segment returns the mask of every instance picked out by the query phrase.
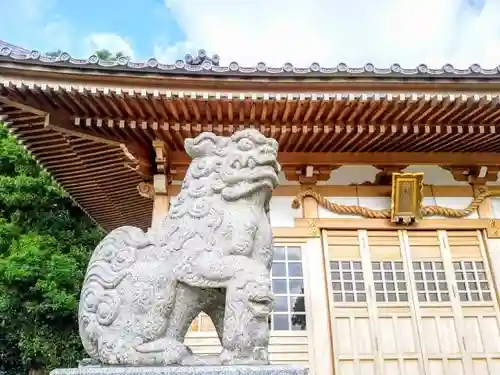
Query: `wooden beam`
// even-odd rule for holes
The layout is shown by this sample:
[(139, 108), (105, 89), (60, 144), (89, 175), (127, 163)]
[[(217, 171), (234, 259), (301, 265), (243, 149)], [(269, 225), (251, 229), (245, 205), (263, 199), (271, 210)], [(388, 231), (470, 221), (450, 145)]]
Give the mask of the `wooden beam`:
[(76, 126), (71, 123), (69, 118), (67, 119), (59, 114), (55, 113), (48, 113), (41, 110), (32, 105), (28, 105), (11, 99), (5, 96), (0, 96), (0, 102), (21, 110), (22, 111), (45, 117), (44, 118), (44, 123), (45, 127), (58, 132), (81, 138), (85, 138), (96, 142), (108, 144), (115, 146), (120, 146), (121, 142), (120, 141), (100, 136), (91, 131)]
[(491, 228), (495, 220), (485, 219), (426, 219), (422, 220), (416, 224), (407, 226), (394, 224), (388, 219), (351, 219), (347, 218), (315, 219), (314, 220), (297, 218), (295, 221), (297, 227), (304, 228), (309, 228), (313, 227), (318, 229), (335, 230), (356, 230), (360, 229), (383, 230), (406, 230), (410, 231), (415, 230), (468, 230), (487, 229)]
[(5, 96), (0, 96), (0, 102), (12, 107), (17, 108), (25, 112), (32, 113), (41, 116), (45, 116), (46, 113), (38, 109), (31, 106), (26, 105), (17, 101), (15, 101)]
[(55, 114), (45, 114), (45, 121), (44, 125), (45, 127), (60, 133), (71, 135), (77, 137), (91, 140), (100, 143), (102, 143), (120, 147), (120, 145), (123, 143), (114, 139), (102, 137), (91, 131), (74, 125), (69, 121), (64, 120)]
[(402, 92), (453, 94), (459, 95), (464, 94), (470, 95), (487, 93), (493, 95), (500, 93), (500, 81), (496, 78), (481, 80), (464, 78), (460, 79), (441, 79), (437, 76), (434, 80), (416, 78), (409, 75), (404, 78), (386, 80), (378, 78), (367, 77), (324, 79), (299, 77), (295, 79), (288, 76), (281, 79), (270, 79), (266, 77), (257, 77), (250, 74), (244, 75), (244, 79), (239, 75), (216, 77), (184, 75), (157, 74), (149, 75), (138, 75), (133, 73), (109, 74), (109, 70), (79, 69), (77, 65), (73, 67), (43, 67), (33, 64), (17, 64), (10, 62), (0, 62), (0, 69), (4, 81), (16, 82), (20, 80), (27, 80), (39, 82), (55, 81), (59, 84), (77, 86), (78, 84), (101, 89), (105, 87), (116, 87), (126, 90), (131, 87), (142, 87), (152, 91), (160, 87), (165, 87), (171, 90), (188, 91), (203, 91), (212, 92), (223, 91), (236, 93), (241, 92), (282, 93), (298, 92), (331, 93), (373, 92), (390, 93), (398, 95)]
[[(338, 153), (305, 152), (282, 152), (277, 155), (282, 167), (293, 166), (304, 166), (308, 165), (319, 166), (358, 165), (381, 165), (390, 166), (425, 165), (467, 165), (490, 166), (496, 166), (500, 165), (500, 153), (482, 153), (484, 152), (470, 153), (436, 152), (431, 153), (391, 152), (382, 152), (350, 153), (350, 152)], [(179, 167), (185, 167), (189, 165), (191, 159), (183, 152), (171, 152), (170, 155), (171, 164), (174, 168)]]

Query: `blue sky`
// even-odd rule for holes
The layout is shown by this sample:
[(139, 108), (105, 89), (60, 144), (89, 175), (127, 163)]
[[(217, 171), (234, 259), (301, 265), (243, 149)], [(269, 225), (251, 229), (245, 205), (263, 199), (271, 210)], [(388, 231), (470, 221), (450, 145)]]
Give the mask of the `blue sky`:
[(370, 62), (380, 66), (387, 66), (395, 62), (411, 68), (422, 62), (437, 68), (448, 62), (462, 68), (476, 62), (488, 68), (500, 65), (500, 0), (235, 0), (0, 0), (0, 39), (27, 48), (45, 52), (61, 49), (78, 58), (88, 57), (94, 50), (104, 48), (125, 53), (140, 61), (154, 56), (162, 62), (171, 62), (201, 48), (220, 55), (223, 65), (233, 61), (248, 65), (263, 61), (269, 65), (280, 66), (287, 61), (299, 66), (307, 66), (314, 61), (328, 67), (341, 62), (357, 66)]
[[(166, 45), (173, 44), (184, 39), (184, 33), (172, 15), (161, 0), (143, 0), (139, 1), (125, 0), (87, 0), (83, 1), (67, 0), (0, 0), (0, 9), (5, 10), (14, 17), (7, 17), (7, 24), (0, 25), (0, 38), (10, 43), (22, 46), (29, 49), (35, 49), (45, 52), (60, 49), (79, 56), (84, 55), (89, 47), (84, 41), (94, 34), (109, 35), (118, 35), (131, 45), (136, 56), (143, 57), (154, 56), (154, 44)], [(28, 21), (22, 23), (24, 17)]]

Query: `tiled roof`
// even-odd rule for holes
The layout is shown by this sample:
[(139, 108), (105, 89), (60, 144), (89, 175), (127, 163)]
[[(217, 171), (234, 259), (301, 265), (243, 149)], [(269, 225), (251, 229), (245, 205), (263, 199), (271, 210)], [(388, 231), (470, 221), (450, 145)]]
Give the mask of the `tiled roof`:
[(478, 64), (474, 64), (464, 69), (459, 69), (448, 63), (440, 68), (431, 68), (423, 63), (413, 68), (405, 68), (396, 63), (386, 68), (377, 67), (372, 64), (368, 63), (361, 67), (350, 67), (343, 63), (330, 67), (322, 66), (318, 63), (313, 63), (308, 67), (297, 67), (290, 63), (286, 63), (280, 67), (271, 67), (262, 62), (250, 67), (242, 66), (235, 61), (226, 66), (218, 66), (219, 57), (215, 55), (211, 58), (207, 57), (205, 51), (201, 50), (196, 58), (186, 54), (185, 60), (179, 60), (172, 64), (163, 64), (152, 58), (143, 62), (135, 62), (124, 56), (112, 61), (100, 60), (98, 56), (93, 55), (86, 59), (77, 59), (64, 52), (59, 56), (53, 57), (44, 55), (37, 51), (31, 51), (0, 41), (0, 62), (14, 61), (34, 65), (44, 65), (48, 67), (58, 67), (112, 71), (126, 71), (140, 73), (157, 73), (187, 75), (232, 76), (269, 76), (284, 77), (288, 76), (309, 78), (314, 77), (324, 78), (335, 77), (363, 77), (418, 78), (500, 78), (500, 65), (490, 69), (483, 68)]
[(21, 54), (26, 54), (32, 52), (28, 50), (14, 45), (6, 42), (2, 40), (0, 40), (0, 51), (3, 51), (9, 49), (13, 52), (15, 52)]

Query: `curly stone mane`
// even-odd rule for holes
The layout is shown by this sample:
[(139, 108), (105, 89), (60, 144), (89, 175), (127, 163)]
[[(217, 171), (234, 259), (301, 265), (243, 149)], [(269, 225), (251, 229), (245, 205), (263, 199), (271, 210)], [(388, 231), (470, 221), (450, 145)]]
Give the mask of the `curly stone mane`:
[[(257, 192), (267, 189), (269, 193), (264, 204), (268, 210), (271, 195), (270, 191), (279, 184), (278, 175), (280, 167), (276, 160), (278, 144), (274, 139), (267, 138), (254, 129), (245, 129), (235, 133), (229, 138), (217, 136), (212, 133), (203, 133), (193, 139), (185, 139), (185, 149), (189, 156), (193, 159), (183, 181), (179, 195), (173, 201), (168, 215), (160, 228), (160, 244), (168, 244), (168, 249), (175, 251), (180, 250), (186, 241), (196, 234), (200, 235), (210, 244), (214, 243), (213, 234), (221, 224), (224, 212), (213, 208), (221, 201), (231, 202), (241, 199), (247, 199)], [(179, 220), (184, 222), (184, 227), (196, 228), (179, 237), (171, 224), (172, 220)], [(201, 226), (197, 224), (202, 218), (204, 222)], [(200, 233), (203, 227), (205, 233)]]
[(274, 296), (270, 287), (270, 272), (273, 249), (269, 207), (272, 191), (279, 183), (278, 143), (253, 129), (244, 129), (227, 138), (206, 133), (185, 141), (185, 150), (192, 159), (179, 193), (164, 220), (147, 233), (135, 227), (120, 227), (109, 233), (96, 248), (89, 263), (81, 294), (79, 310), (79, 328), (84, 347), (92, 360), (109, 365), (167, 365), (172, 364), (211, 363), (209, 359), (196, 357), (184, 343), (184, 337), (193, 319), (203, 310), (212, 319), (223, 348), (213, 363), (224, 364), (268, 364), (267, 350), (269, 334), (268, 317), (274, 305)]

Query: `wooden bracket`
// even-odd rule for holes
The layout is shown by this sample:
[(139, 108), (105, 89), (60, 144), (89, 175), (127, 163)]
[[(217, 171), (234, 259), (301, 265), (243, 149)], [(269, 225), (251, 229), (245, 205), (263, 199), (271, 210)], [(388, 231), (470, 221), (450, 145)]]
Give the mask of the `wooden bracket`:
[(161, 174), (168, 174), (169, 170), (169, 166), (168, 149), (166, 145), (163, 141), (156, 140), (152, 142), (155, 153), (156, 173)]
[(139, 194), (143, 197), (149, 199), (153, 199), (157, 196), (162, 195), (169, 195), (169, 186), (171, 183), (171, 179), (166, 176), (161, 174), (153, 175), (153, 182), (146, 182), (144, 181), (138, 184), (137, 187)]
[(484, 184), (488, 182), (494, 182), (498, 181), (498, 172), (500, 171), (500, 167), (496, 166), (465, 165), (454, 166), (444, 165), (440, 165), (440, 167), (450, 172), (452, 175), (455, 181), (464, 182), (468, 182), (472, 184)]
[(137, 185), (137, 187), (138, 191), (141, 196), (148, 199), (154, 199), (155, 194), (154, 187), (152, 183), (142, 182)]
[(151, 163), (149, 159), (145, 153), (141, 152), (137, 147), (132, 147), (121, 143), (120, 147), (129, 161), (125, 162), (124, 165), (126, 168), (130, 169), (138, 174), (145, 180), (151, 180), (153, 173)]
[(332, 171), (340, 167), (341, 166), (314, 166), (288, 166), (283, 169), (286, 179), (290, 181), (297, 181), (302, 184), (309, 185), (313, 185), (320, 181), (325, 181), (329, 180)]

